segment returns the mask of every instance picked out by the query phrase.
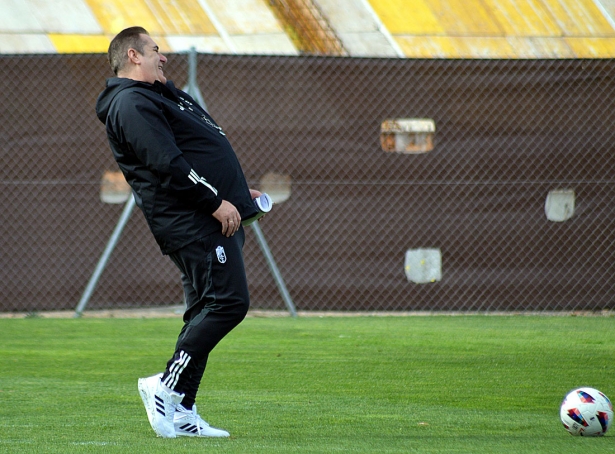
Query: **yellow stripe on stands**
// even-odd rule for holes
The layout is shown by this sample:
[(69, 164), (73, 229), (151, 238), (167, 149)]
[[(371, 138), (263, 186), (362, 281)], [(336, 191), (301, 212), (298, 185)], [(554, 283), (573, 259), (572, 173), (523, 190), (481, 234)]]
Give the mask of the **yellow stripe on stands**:
[(514, 44), (517, 49), (518, 58), (546, 58), (550, 59), (557, 58), (574, 58), (575, 54), (563, 38), (547, 37), (530, 37), (528, 38), (519, 38), (517, 43)]
[(213, 35), (218, 33), (205, 12), (198, 3), (198, 0), (176, 0), (172, 2), (165, 0), (132, 0), (128, 2), (124, 0), (86, 0), (105, 32), (112, 36), (125, 28), (137, 25), (144, 27), (153, 35)]
[(497, 22), (493, 20), (492, 14), (480, 1), (458, 0), (430, 0), (429, 6), (435, 17), (439, 18), (440, 25), (445, 31), (447, 35), (460, 36), (486, 36), (498, 36), (503, 34)]
[(464, 54), (464, 51), (455, 47), (451, 42), (450, 38), (441, 36), (414, 36), (398, 35), (394, 38), (404, 53), (405, 57), (412, 58), (456, 58)]
[(151, 10), (163, 28), (166, 34), (175, 35), (217, 35), (216, 29), (205, 12), (199, 4), (197, 0), (176, 0), (172, 2), (168, 0), (150, 0)]
[(524, 36), (557, 36), (561, 35), (560, 29), (549, 12), (540, 0), (482, 0), (491, 13), (493, 18), (499, 25), (503, 32), (504, 36), (515, 36), (519, 37)]
[(553, 16), (561, 29), (564, 36), (583, 36), (606, 37), (611, 36), (615, 37), (615, 30), (608, 20), (592, 0), (542, 0), (547, 8)]
[(49, 34), (48, 37), (58, 53), (107, 53), (110, 41), (108, 37), (103, 35), (86, 35), (64, 34)]
[(421, 0), (370, 0), (370, 4), (389, 32), (393, 34), (424, 35), (430, 34), (442, 35), (445, 31), (425, 1)]
[(578, 58), (615, 58), (615, 38), (565, 38), (565, 40)]
[(458, 38), (442, 36), (395, 36), (396, 40), (402, 49), (406, 57), (411, 58), (512, 58), (515, 52), (506, 39), (495, 37), (474, 38), (470, 37)]
[(574, 58), (576, 55), (566, 41), (560, 38), (535, 38), (513, 37), (455, 37), (433, 36), (395, 36), (396, 40), (408, 58), (506, 58), (514, 59), (529, 58)]
[(159, 35), (164, 33), (163, 28), (147, 5), (144, 0), (86, 0), (92, 11), (106, 34), (114, 35), (126, 28), (137, 25), (143, 27), (153, 35), (155, 34)]
[(545, 59), (564, 58), (574, 58), (575, 56), (571, 49), (562, 38), (544, 37), (508, 37), (507, 40), (514, 51), (514, 55), (510, 58), (528, 59), (545, 58)]

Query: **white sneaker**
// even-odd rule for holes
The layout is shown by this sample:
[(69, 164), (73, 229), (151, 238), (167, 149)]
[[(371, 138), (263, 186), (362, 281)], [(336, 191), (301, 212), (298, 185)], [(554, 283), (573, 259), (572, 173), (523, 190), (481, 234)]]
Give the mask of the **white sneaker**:
[(153, 376), (145, 378), (138, 379), (138, 388), (146, 410), (151, 427), (159, 437), (172, 438), (176, 438), (175, 427), (173, 421), (176, 406), (180, 403), (185, 395), (172, 391), (168, 392), (161, 386), (161, 380), (162, 374), (158, 374)]
[(174, 415), (174, 420), (175, 432), (177, 436), (210, 437), (229, 437), (230, 435), (227, 431), (212, 427), (198, 415), (196, 405), (192, 406), (192, 410), (185, 409), (182, 405), (178, 405)]

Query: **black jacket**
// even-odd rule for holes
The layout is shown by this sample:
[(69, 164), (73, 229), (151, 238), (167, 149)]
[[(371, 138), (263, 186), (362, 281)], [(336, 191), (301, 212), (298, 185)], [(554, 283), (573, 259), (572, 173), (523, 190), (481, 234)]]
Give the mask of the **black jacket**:
[(99, 96), (96, 106), (97, 117), (106, 125), (107, 136), (116, 161), (133, 190), (137, 204), (143, 212), (150, 228), (163, 253), (167, 254), (215, 231), (221, 231), (222, 225), (211, 215), (225, 199), (235, 205), (243, 219), (253, 216), (256, 211), (241, 167), (232, 147), (222, 131), (208, 114), (186, 93), (175, 88), (172, 82), (150, 84), (123, 78), (107, 79), (106, 89)]

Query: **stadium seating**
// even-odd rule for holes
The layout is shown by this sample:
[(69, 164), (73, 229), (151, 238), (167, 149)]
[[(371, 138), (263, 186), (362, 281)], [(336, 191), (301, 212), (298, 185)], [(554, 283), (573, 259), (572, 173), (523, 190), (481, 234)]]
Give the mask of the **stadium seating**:
[(200, 52), (217, 53), (297, 55), (302, 51), (293, 40), (293, 33), (281, 20), (275, 8), (316, 8), (323, 19), (317, 22), (331, 28), (349, 56), (430, 58), (615, 58), (615, 3), (605, 0), (540, 0), (530, 1), (500, 0), (296, 0), (283, 3), (264, 0), (133, 0), (129, 2), (122, 0), (0, 0), (0, 54), (52, 53), (94, 53), (106, 51), (110, 38), (123, 28), (138, 24), (148, 29), (165, 52), (182, 52), (194, 47)]

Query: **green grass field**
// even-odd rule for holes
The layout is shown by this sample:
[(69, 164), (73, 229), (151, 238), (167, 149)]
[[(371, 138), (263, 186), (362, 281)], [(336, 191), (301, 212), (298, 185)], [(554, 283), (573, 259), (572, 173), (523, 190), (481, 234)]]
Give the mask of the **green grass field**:
[(201, 415), (212, 424), (231, 431), (231, 439), (156, 438), (150, 428), (136, 388), (137, 377), (159, 373), (172, 351), (180, 319), (0, 319), (0, 453), (84, 453), (88, 452), (147, 453), (291, 453), (298, 452), (321, 453), (555, 453), (580, 452), (615, 453), (615, 427), (603, 438), (571, 437), (559, 422), (558, 407), (565, 393), (576, 386), (592, 386), (615, 398), (615, 319), (610, 317), (477, 316), (248, 318), (213, 351), (197, 402)]

